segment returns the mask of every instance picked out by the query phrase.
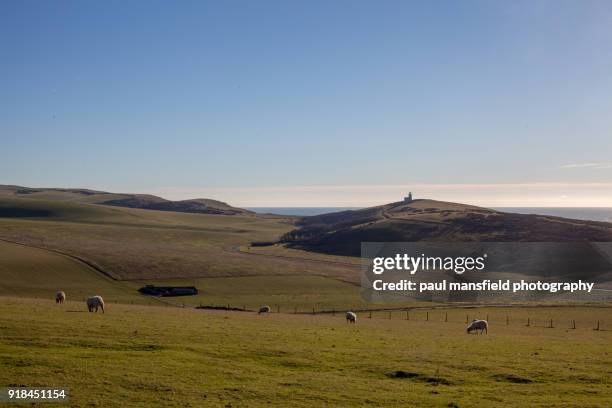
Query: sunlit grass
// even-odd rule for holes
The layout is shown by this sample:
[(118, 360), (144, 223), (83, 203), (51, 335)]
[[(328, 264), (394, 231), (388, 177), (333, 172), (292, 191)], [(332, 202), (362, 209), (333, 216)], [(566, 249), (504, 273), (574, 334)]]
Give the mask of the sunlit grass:
[[(71, 406), (303, 406), (487, 406), (609, 406), (612, 402), (610, 383), (612, 331), (597, 331), (585, 328), (571, 330), (492, 324), (489, 335), (466, 335), (463, 322), (423, 321), (359, 317), (357, 325), (346, 325), (343, 316), (318, 316), (283, 314), (260, 316), (254, 313), (121, 305), (109, 305), (105, 314), (87, 314), (80, 303), (55, 304), (51, 301), (0, 298), (0, 385), (67, 386), (72, 390)], [(594, 311), (590, 308), (576, 308), (571, 312), (586, 318)]]

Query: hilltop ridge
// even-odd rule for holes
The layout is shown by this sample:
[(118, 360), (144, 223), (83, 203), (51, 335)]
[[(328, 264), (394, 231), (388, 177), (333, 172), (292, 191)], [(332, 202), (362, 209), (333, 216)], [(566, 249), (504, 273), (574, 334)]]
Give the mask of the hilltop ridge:
[(174, 201), (168, 200), (154, 195), (144, 194), (137, 194), (115, 193), (95, 190), (76, 188), (34, 188), (12, 185), (0, 185), (0, 197), (7, 198), (24, 198), (34, 200), (62, 201), (83, 204), (96, 204), (109, 206), (179, 212), (225, 215), (246, 215), (253, 214), (253, 212), (232, 206), (224, 202), (204, 198)]
[(470, 205), (424, 199), (419, 199), (408, 202), (403, 201), (357, 210), (352, 210), (301, 218), (297, 223), (298, 228), (284, 235), (281, 240), (290, 247), (339, 255), (359, 256), (361, 242), (440, 241), (528, 242), (612, 241), (612, 223), (578, 220), (549, 216), (508, 213)]

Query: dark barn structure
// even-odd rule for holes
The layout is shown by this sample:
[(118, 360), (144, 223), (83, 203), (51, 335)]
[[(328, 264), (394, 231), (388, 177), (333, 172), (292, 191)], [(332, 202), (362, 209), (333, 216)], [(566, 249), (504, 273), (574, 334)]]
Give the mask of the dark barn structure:
[(175, 296), (185, 296), (196, 295), (199, 293), (197, 288), (193, 286), (163, 286), (147, 285), (139, 289), (139, 293), (140, 292), (147, 295), (164, 297)]

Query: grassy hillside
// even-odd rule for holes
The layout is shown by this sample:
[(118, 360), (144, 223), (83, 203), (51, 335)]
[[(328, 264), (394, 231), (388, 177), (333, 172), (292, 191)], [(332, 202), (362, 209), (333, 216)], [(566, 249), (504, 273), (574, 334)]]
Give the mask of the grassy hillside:
[(91, 295), (101, 295), (110, 302), (139, 303), (148, 303), (152, 300), (141, 296), (135, 291), (134, 284), (116, 282), (102, 275), (86, 265), (62, 255), (48, 251), (0, 241), (0, 291), (0, 295), (13, 296), (35, 297), (53, 299), (57, 290), (62, 290), (66, 292), (69, 300), (82, 301)]
[(304, 249), (339, 255), (359, 256), (361, 242), (445, 241), (530, 242), (572, 242), (581, 241), (608, 242), (612, 241), (612, 223), (566, 219), (558, 217), (506, 213), (467, 205), (429, 200), (415, 200), (410, 203), (400, 202), (365, 209), (327, 214), (303, 218), (298, 223), (299, 227), (284, 236), (282, 241), (295, 248)]
[(130, 222), (130, 218), (129, 214), (107, 207), (91, 205), (85, 205), (68, 201), (58, 200), (48, 200), (24, 198), (6, 197), (0, 197), (0, 219), (29, 219), (44, 220), (67, 221), (84, 221), (101, 223), (102, 222)]
[(153, 195), (113, 193), (85, 189), (47, 188), (33, 188), (18, 186), (0, 185), (0, 197), (20, 199), (69, 202), (87, 204), (98, 204), (112, 206), (166, 211), (226, 215), (243, 215), (254, 214), (250, 211), (233, 207), (224, 202), (208, 199), (198, 199), (175, 201), (167, 200)]
[[(514, 325), (492, 324), (488, 335), (466, 335), (462, 310), (445, 322), (366, 318), (361, 314), (357, 325), (347, 325), (342, 316), (258, 315), (253, 313), (200, 311), (184, 309), (122, 305), (110, 305), (105, 315), (85, 313), (79, 304), (56, 305), (52, 302), (0, 297), (0, 362), (0, 383), (27, 386), (65, 386), (71, 389), (70, 407), (93, 406), (194, 406), (287, 406), (288, 401), (295, 407), (342, 406), (420, 406), (424, 407), (481, 406), (568, 406), (599, 407), (611, 405), (610, 378), (612, 331), (596, 331), (580, 326), (575, 330)], [(598, 308), (571, 308), (574, 316), (609, 317), (609, 310)], [(546, 309), (537, 309), (544, 317)]]
[[(135, 214), (135, 218), (128, 223), (110, 221), (106, 222), (75, 222), (22, 219), (0, 219), (0, 238), (29, 244), (34, 246), (59, 250), (85, 258), (119, 279), (146, 279), (268, 275), (320, 275), (344, 277), (357, 281), (359, 269), (345, 265), (313, 263), (305, 261), (271, 257), (263, 257), (237, 252), (236, 247), (247, 245), (252, 241), (273, 240), (292, 227), (273, 220), (251, 217), (233, 217), (202, 215), (193, 215), (192, 224), (173, 213), (156, 214), (156, 219), (149, 218), (146, 209), (147, 214)], [(162, 214), (169, 214), (168, 219)]]
[(184, 305), (192, 307), (200, 305), (213, 306), (229, 306), (255, 310), (263, 303), (272, 305), (276, 311), (279, 306), (283, 312), (292, 312), (296, 309), (301, 312), (310, 311), (313, 307), (319, 311), (352, 307), (359, 308), (364, 307), (358, 286), (322, 276), (254, 276), (155, 280), (156, 285), (194, 285), (201, 290), (197, 296), (158, 299), (143, 296), (136, 290), (151, 281), (121, 281), (110, 279), (82, 262), (51, 251), (0, 241), (0, 296), (17, 296), (48, 299), (53, 299), (57, 290), (64, 290), (70, 300), (81, 301), (92, 295), (101, 295), (107, 302), (116, 303), (160, 304), (165, 302), (171, 305)]
[[(293, 227), (293, 219), (289, 217), (242, 215), (231, 216), (148, 210), (105, 206), (90, 204), (74, 199), (54, 200), (5, 196), (0, 196), (0, 238), (78, 257), (95, 266), (133, 290), (145, 283), (172, 283), (184, 285), (194, 284), (203, 291), (200, 296), (179, 301), (191, 304), (228, 304), (255, 307), (262, 303), (280, 304), (284, 307), (331, 307), (359, 303), (359, 263), (337, 263), (335, 258), (282, 249), (283, 253), (256, 253), (248, 249), (251, 242), (274, 241)], [(16, 261), (5, 267), (0, 274), (14, 293), (26, 296), (48, 296), (47, 289), (56, 285), (40, 279), (40, 275), (21, 275), (20, 271), (30, 268), (28, 256), (5, 249), (6, 253), (23, 260), (23, 265)], [(120, 297), (109, 291), (112, 299), (132, 301), (132, 296)], [(89, 280), (89, 291), (96, 291), (98, 280)], [(53, 194), (72, 195), (81, 193), (53, 192)], [(45, 290), (33, 290), (40, 284)]]

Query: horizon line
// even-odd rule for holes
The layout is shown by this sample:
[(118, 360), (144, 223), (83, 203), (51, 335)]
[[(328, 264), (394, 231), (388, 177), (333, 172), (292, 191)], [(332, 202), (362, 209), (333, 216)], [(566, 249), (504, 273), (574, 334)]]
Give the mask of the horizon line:
[[(223, 201), (233, 206), (245, 208), (319, 208), (323, 207), (340, 208), (366, 208), (401, 201), (411, 191), (415, 199), (427, 198), (433, 200), (460, 203), (489, 208), (612, 208), (612, 183), (600, 182), (533, 182), (528, 183), (437, 183), (337, 185), (308, 185), (252, 187), (153, 186), (149, 188), (140, 188), (133, 186), (124, 186), (100, 185), (89, 187), (27, 187), (27, 184), (4, 184), (7, 186), (48, 189), (78, 189), (117, 194), (140, 194), (155, 195), (167, 200), (176, 201), (202, 198)], [(131, 191), (125, 193), (119, 191)]]

